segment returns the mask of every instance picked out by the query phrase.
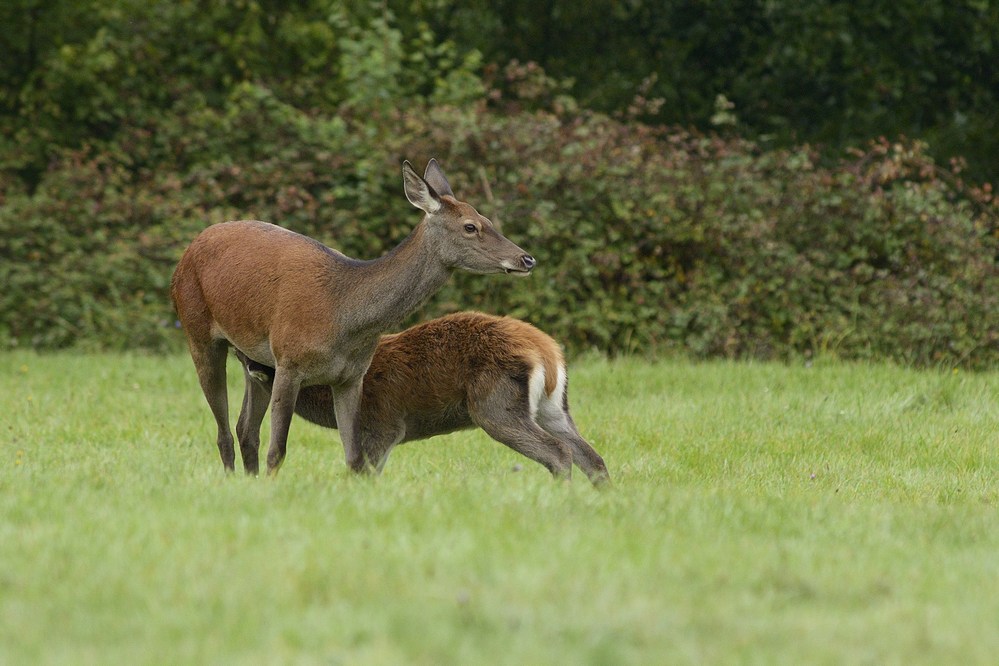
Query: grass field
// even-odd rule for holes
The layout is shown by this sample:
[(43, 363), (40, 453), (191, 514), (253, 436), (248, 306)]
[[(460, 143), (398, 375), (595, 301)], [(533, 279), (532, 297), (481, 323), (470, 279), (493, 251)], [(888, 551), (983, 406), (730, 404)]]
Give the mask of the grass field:
[(999, 376), (822, 362), (810, 367), (761, 364), (583, 360), (570, 368), (570, 398), (579, 427), (606, 459), (614, 486), (598, 492), (578, 472), (570, 484), (554, 483), (545, 470), (474, 431), (399, 447), (377, 480), (351, 478), (335, 434), (296, 420), (286, 462), (277, 480), (224, 476), (214, 442), (214, 429), (188, 357), (6, 353), (0, 364), (0, 663), (450, 664), (851, 663), (892, 664), (995, 663), (999, 643)]

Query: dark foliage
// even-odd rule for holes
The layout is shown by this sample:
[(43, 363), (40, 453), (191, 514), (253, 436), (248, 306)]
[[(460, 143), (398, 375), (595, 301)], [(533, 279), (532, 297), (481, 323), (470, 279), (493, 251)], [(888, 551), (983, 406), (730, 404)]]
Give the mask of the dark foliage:
[(735, 104), (733, 118), (743, 136), (782, 147), (804, 142), (827, 146), (826, 155), (838, 155), (847, 146), (863, 146), (871, 137), (907, 135), (927, 140), (938, 161), (962, 154), (977, 178), (999, 181), (999, 121), (993, 110), (999, 105), (999, 3), (982, 1), (952, 2), (945, 0), (874, 0), (867, 2), (776, 0), (737, 0), (719, 3), (690, 0), (597, 0), (583, 3), (566, 0), (477, 0), (457, 3), (391, 3), (413, 18), (426, 18), (440, 36), (480, 49), (489, 62), (505, 62), (514, 58), (539, 62), (552, 76), (574, 80), (573, 92), (586, 106), (610, 113), (626, 110), (637, 91), (658, 103), (643, 110), (645, 120), (710, 129), (720, 94)]
[(269, 3), (57, 2), (45, 4), (15, 0), (0, 15), (27, 28), (2, 35), (13, 66), (0, 68), (0, 346), (167, 349), (180, 344), (166, 292), (171, 271), (183, 248), (205, 225), (235, 218), (261, 218), (304, 232), (359, 258), (379, 256), (403, 238), (419, 218), (401, 194), (400, 162), (440, 158), (459, 194), (502, 224), (505, 233), (540, 259), (536, 275), (524, 280), (459, 275), (419, 316), (475, 308), (527, 318), (559, 338), (571, 351), (777, 358), (832, 352), (846, 358), (889, 358), (920, 364), (994, 366), (999, 358), (999, 208), (991, 188), (965, 182), (964, 161), (938, 162), (923, 142), (878, 140), (833, 159), (809, 147), (782, 148), (737, 138), (744, 107), (715, 107), (718, 134), (638, 122), (655, 116), (654, 81), (617, 116), (583, 110), (566, 85), (528, 61), (489, 66), (438, 37), (428, 16), (449, 3), (414, 4), (398, 19), (384, 8), (303, 1), (281, 12)]

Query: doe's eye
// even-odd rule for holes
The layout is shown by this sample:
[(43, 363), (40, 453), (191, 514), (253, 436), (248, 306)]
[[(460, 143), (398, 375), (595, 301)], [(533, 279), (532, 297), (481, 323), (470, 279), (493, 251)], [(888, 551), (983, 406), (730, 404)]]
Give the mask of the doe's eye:
[(468, 223), (463, 226), (466, 233), (474, 233), (478, 230), (477, 229), (475, 225), (471, 223)]

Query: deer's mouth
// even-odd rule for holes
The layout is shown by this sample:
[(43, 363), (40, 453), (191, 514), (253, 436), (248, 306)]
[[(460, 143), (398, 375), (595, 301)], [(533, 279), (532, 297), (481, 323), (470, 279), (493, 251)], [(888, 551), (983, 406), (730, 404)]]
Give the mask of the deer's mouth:
[(536, 265), (536, 260), (529, 255), (523, 254), (515, 260), (504, 260), (499, 264), (506, 274), (511, 274), (519, 276), (526, 276), (530, 274), (532, 270)]

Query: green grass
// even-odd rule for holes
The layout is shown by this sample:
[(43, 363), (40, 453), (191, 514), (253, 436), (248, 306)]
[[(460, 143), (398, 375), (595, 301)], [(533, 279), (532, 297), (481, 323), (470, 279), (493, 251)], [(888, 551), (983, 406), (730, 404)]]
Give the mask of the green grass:
[(571, 367), (571, 402), (580, 429), (605, 457), (615, 485), (598, 492), (578, 472), (570, 484), (553, 483), (545, 470), (474, 431), (399, 447), (375, 481), (350, 477), (336, 434), (296, 421), (286, 462), (277, 480), (224, 477), (214, 443), (214, 429), (188, 357), (0, 354), (0, 663), (453, 664), (794, 663), (994, 663), (999, 641), (999, 376), (819, 362), (815, 366), (586, 360)]

